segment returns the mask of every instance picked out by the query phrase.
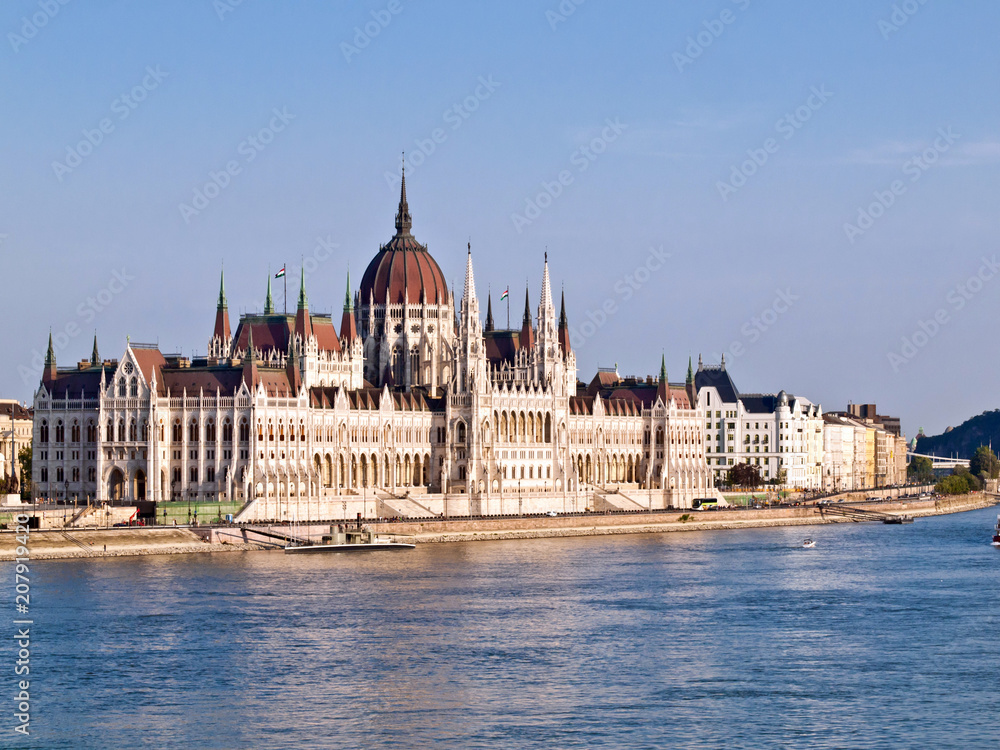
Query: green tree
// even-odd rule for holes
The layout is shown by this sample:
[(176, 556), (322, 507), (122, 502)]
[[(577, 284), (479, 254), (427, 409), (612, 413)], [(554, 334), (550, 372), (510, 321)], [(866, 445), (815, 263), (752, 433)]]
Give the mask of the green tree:
[(759, 468), (747, 462), (735, 465), (727, 471), (726, 482), (732, 486), (752, 489), (761, 485), (762, 481)]
[(970, 462), (969, 470), (971, 474), (982, 479), (996, 479), (1000, 474), (1000, 460), (988, 446), (980, 446), (975, 452)]
[(965, 476), (957, 474), (953, 474), (942, 479), (935, 487), (936, 491), (941, 494), (952, 495), (968, 494), (969, 490), (969, 486), (967, 481)]
[(911, 461), (908, 467), (907, 472), (911, 479), (918, 482), (930, 482), (933, 478), (933, 463), (931, 459), (923, 456), (915, 456)]
[(982, 483), (980, 479), (968, 469), (963, 466), (956, 466), (952, 473), (953, 476), (960, 477), (965, 481), (966, 485), (970, 491), (977, 491), (982, 489)]
[(32, 456), (32, 448), (30, 444), (22, 447), (18, 453), (18, 459), (20, 466), (20, 487), (21, 499), (25, 501), (30, 500), (31, 496)]

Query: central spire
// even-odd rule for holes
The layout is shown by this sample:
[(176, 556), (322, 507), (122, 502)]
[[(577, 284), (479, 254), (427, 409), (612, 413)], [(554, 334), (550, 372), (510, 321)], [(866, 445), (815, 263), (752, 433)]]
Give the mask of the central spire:
[(409, 236), (411, 232), (412, 222), (407, 203), (405, 179), (405, 151), (404, 154), (402, 168), (401, 191), (400, 200), (395, 222), (396, 232), (397, 236)]

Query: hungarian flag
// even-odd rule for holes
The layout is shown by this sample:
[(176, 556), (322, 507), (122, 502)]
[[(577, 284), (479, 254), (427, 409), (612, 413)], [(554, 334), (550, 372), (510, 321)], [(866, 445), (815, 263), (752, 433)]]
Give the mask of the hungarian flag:
[(505, 289), (500, 298), (500, 301), (502, 301), (508, 297), (509, 292), (509, 288)]
[(285, 276), (285, 268), (284, 266), (275, 274), (275, 278), (280, 278)]

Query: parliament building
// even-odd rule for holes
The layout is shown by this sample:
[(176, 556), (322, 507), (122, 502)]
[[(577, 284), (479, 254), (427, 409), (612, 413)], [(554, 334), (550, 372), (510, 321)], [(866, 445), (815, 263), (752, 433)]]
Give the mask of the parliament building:
[(393, 237), (372, 258), (355, 293), (348, 278), (339, 330), (331, 316), (311, 313), (303, 272), (295, 314), (276, 313), (269, 288), (263, 311), (242, 315), (232, 332), (223, 279), (206, 357), (164, 354), (155, 346), (128, 342), (119, 359), (101, 359), (95, 339), (92, 357), (71, 368), (57, 368), (50, 340), (41, 383), (34, 397), (33, 478), (35, 497), (97, 503), (148, 500), (234, 500), (241, 503), (240, 520), (330, 519), (379, 516), (430, 517), (618, 509), (690, 508), (696, 499), (717, 495), (706, 455), (705, 418), (690, 365), (685, 383), (669, 383), (662, 362), (658, 376), (626, 378), (603, 369), (587, 384), (578, 380), (564, 300), (553, 299), (547, 256), (543, 262), (537, 308), (531, 308), (527, 289), (521, 328), (496, 328), (489, 299), (484, 322), (474, 279), (472, 249), (467, 249), (464, 285), (458, 305), (437, 262), (413, 235), (404, 173)]

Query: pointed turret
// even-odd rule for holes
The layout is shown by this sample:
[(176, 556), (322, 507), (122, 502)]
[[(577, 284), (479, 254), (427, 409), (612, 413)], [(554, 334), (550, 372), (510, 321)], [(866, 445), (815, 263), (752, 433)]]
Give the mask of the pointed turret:
[(564, 354), (569, 354), (571, 350), (570, 335), (568, 328), (568, 323), (565, 308), (564, 290), (561, 294), (561, 302), (560, 315), (558, 327), (558, 338), (559, 344)]
[(662, 401), (664, 405), (668, 405), (670, 398), (670, 390), (667, 377), (667, 373), (665, 363), (665, 355), (661, 355), (661, 364), (657, 388), (657, 395)]
[(467, 261), (467, 265), (463, 298), (465, 304), (471, 303), (476, 297), (472, 258), (471, 255), (471, 241), (468, 245)]
[(547, 250), (544, 257), (543, 275), (538, 314), (538, 320), (537, 335), (539, 340), (544, 346), (544, 351), (550, 351), (555, 340), (557, 340), (556, 315), (551, 292), (547, 255)]
[(243, 379), (251, 390), (255, 388), (259, 380), (256, 353), (253, 342), (253, 329), (250, 325), (249, 330), (247, 349), (243, 362)]
[(340, 333), (341, 338), (349, 343), (358, 338), (358, 331), (351, 294), (350, 275), (348, 268), (347, 282)]
[(301, 372), (299, 358), (296, 350), (295, 337), (289, 338), (289, 348), (286, 361), (286, 372), (291, 390), (293, 394), (297, 394), (301, 386)]
[(220, 275), (220, 287), (217, 308), (217, 313), (213, 335), (213, 339), (217, 341), (220, 346), (229, 342), (231, 338), (231, 331), (228, 313), (228, 307), (224, 285), (224, 270)]
[(526, 283), (525, 306), (519, 342), (520, 348), (533, 348), (535, 340), (532, 324), (529, 297), (529, 291)]
[(308, 301), (305, 288), (304, 277), (304, 265), (302, 266), (300, 280), (300, 291), (296, 316), (295, 327), (295, 334), (302, 337), (303, 347), (312, 335), (312, 329), (311, 320), (308, 308)]
[(405, 179), (405, 158), (402, 169), (401, 189), (400, 200), (395, 222), (396, 236), (408, 236), (411, 234), (412, 222), (407, 203)]
[(56, 360), (53, 346), (52, 333), (50, 328), (48, 342), (48, 346), (44, 364), (43, 375), (42, 379), (44, 383), (49, 384), (53, 383), (56, 378)]
[(99, 355), (96, 330), (95, 330), (92, 353), (91, 356), (90, 363), (92, 367), (96, 367), (101, 365), (101, 360)]
[(693, 383), (694, 377), (691, 357), (689, 355), (689, 361), (686, 379), (686, 383), (689, 384)]
[(272, 315), (275, 311), (272, 297), (271, 286), (271, 276), (269, 271), (267, 281), (267, 292), (264, 311), (264, 315)]
[(488, 291), (488, 305), (486, 321), (484, 332), (490, 332), (494, 330), (494, 323), (492, 314), (491, 299), (491, 295)]

